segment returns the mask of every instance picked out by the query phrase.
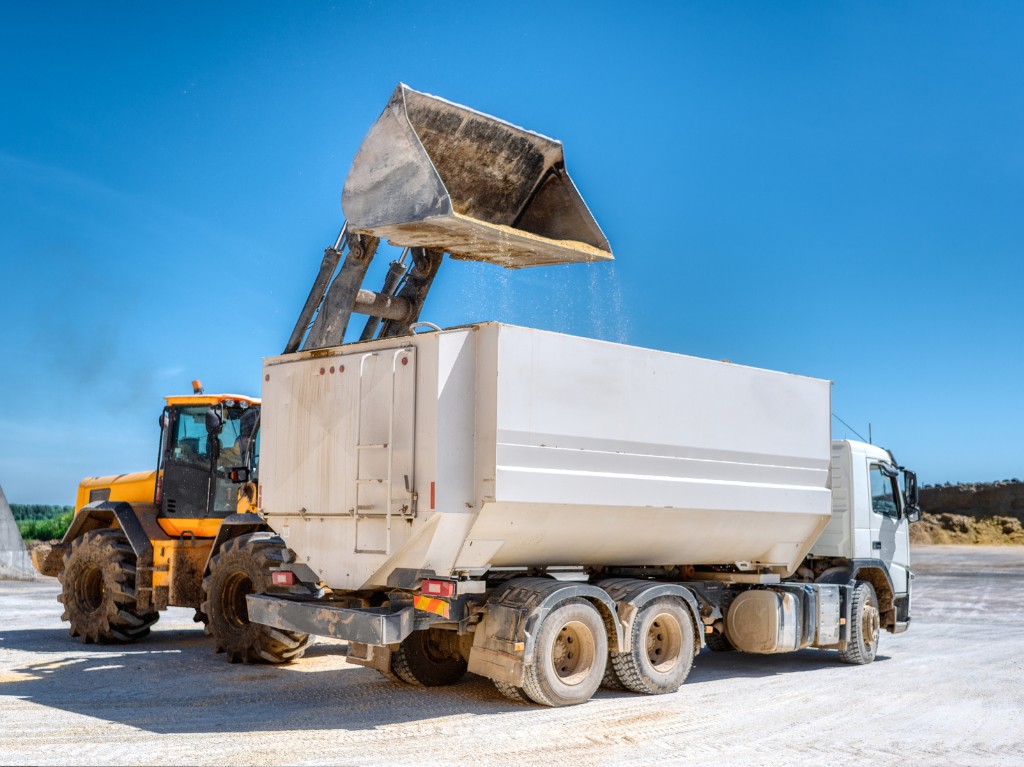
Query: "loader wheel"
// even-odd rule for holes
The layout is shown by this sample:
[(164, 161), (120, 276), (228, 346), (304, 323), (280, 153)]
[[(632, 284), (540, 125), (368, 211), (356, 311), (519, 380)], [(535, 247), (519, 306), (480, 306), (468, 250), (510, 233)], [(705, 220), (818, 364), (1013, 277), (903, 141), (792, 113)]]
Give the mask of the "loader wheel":
[(869, 582), (857, 582), (852, 598), (850, 637), (845, 650), (839, 650), (840, 661), (855, 665), (864, 665), (872, 662), (876, 656), (880, 631), (880, 617), (877, 598), (874, 588)]
[(123, 532), (118, 529), (105, 529), (86, 533), (74, 541), (64, 558), (63, 568), (58, 577), (63, 591), (58, 597), (65, 607), (62, 619), (70, 622), (70, 635), (85, 643), (126, 643), (135, 641), (147, 635), (159, 616), (155, 610), (139, 610), (136, 606), (136, 556)]
[(282, 562), (285, 544), (278, 536), (267, 532), (259, 532), (240, 536), (227, 542), (211, 560), (210, 573), (203, 581), (203, 600), (200, 612), (206, 616), (206, 632), (213, 636), (216, 651), (225, 653), (231, 663), (284, 663), (300, 658), (311, 640), (308, 634), (289, 631), (249, 622), (246, 595), (254, 593), (264, 593), (271, 588), (271, 567)]
[(669, 597), (655, 600), (641, 608), (632, 624), (630, 652), (611, 654), (611, 661), (618, 679), (626, 689), (643, 694), (662, 694), (675, 692), (686, 678), (693, 664), (694, 650), (694, 630), (688, 611), (680, 601)]
[(563, 706), (582, 703), (590, 699), (603, 679), (608, 659), (608, 644), (604, 621), (597, 608), (584, 599), (574, 598), (561, 603), (544, 617), (538, 629), (533, 661), (525, 667), (523, 691), (534, 703), (550, 706)]
[(391, 670), (399, 678), (409, 684), (427, 687), (445, 686), (455, 684), (463, 678), (467, 669), (467, 662), (458, 651), (457, 645), (458, 637), (455, 632), (437, 629), (416, 630), (406, 638), (392, 655), (391, 662)]

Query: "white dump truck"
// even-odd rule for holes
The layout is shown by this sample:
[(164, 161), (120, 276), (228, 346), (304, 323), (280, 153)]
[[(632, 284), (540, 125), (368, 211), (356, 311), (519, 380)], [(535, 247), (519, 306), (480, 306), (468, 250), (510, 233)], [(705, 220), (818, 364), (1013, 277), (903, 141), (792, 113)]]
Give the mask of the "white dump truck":
[[(565, 170), (561, 143), (400, 85), (358, 152), (342, 196), (348, 223), (325, 258), (284, 353), (264, 362), (259, 459), (232, 473), (237, 482), (259, 477), (258, 512), (231, 516), (221, 526), (203, 579), (203, 607), (218, 648), (234, 660), (282, 662), (300, 657), (311, 634), (347, 640), (348, 659), (414, 685), (446, 685), (471, 672), (490, 678), (508, 697), (556, 706), (586, 702), (601, 684), (651, 694), (675, 691), (702, 648), (771, 654), (820, 647), (855, 665), (872, 661), (882, 629), (899, 634), (909, 625), (911, 589), (907, 526), (917, 512), (916, 477), (877, 446), (831, 439), (830, 381), (489, 322), (443, 329), (418, 322), (425, 298), (445, 255), (511, 267), (610, 260), (611, 249)], [(381, 237), (408, 250), (391, 265), (382, 290), (361, 287)], [(358, 341), (343, 343), (352, 313), (369, 315)]]
[(701, 647), (776, 654), (811, 647), (837, 650), (841, 659), (858, 665), (873, 660), (881, 629), (901, 633), (911, 620), (907, 521), (915, 512), (915, 477), (878, 446), (830, 439), (830, 382), (496, 323), (483, 324), (270, 358), (264, 366), (261, 472), (262, 516), (288, 548), (271, 580), (289, 593), (249, 595), (247, 613), (254, 623), (348, 640), (348, 659), (424, 686), (456, 682), (467, 670), (489, 677), (508, 695), (552, 706), (586, 701), (603, 682), (643, 693), (672, 692), (681, 684)]

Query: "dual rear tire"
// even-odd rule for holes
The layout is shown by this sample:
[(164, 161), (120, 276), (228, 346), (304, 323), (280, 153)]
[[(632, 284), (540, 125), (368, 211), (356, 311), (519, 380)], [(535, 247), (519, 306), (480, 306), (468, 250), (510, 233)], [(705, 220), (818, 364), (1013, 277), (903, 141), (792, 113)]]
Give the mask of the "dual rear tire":
[(651, 601), (639, 611), (632, 625), (631, 651), (609, 654), (607, 626), (597, 607), (586, 599), (573, 598), (559, 604), (544, 617), (537, 631), (533, 659), (526, 667), (522, 687), (502, 682), (494, 683), (501, 693), (512, 700), (529, 700), (542, 705), (558, 707), (586, 702), (600, 685), (647, 694), (662, 694), (677, 691), (692, 667), (694, 642), (693, 625), (686, 608), (679, 599), (665, 597)]

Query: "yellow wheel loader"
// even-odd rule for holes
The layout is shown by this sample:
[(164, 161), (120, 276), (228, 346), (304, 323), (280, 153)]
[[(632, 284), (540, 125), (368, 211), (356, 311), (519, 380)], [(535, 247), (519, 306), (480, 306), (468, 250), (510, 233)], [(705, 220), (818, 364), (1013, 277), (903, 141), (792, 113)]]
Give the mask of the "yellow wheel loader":
[[(156, 470), (87, 479), (79, 485), (73, 522), (59, 545), (34, 553), (34, 565), (43, 574), (60, 578), (64, 620), (69, 621), (71, 634), (86, 643), (124, 643), (147, 636), (160, 611), (170, 606), (195, 608), (197, 622), (201, 622), (232, 661), (287, 661), (302, 654), (309, 637), (248, 623), (244, 596), (270, 587), (270, 567), (280, 563), (285, 549), (282, 540), (268, 532), (255, 512), (260, 400), (233, 394), (204, 394), (198, 381), (191, 396), (169, 396), (160, 417), (160, 448)], [(211, 572), (218, 556), (226, 564)]]

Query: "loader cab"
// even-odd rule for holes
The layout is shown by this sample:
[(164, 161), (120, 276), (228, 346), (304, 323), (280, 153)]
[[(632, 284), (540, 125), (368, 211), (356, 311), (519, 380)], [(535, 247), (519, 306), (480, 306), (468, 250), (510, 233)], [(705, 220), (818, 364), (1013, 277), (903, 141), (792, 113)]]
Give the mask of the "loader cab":
[(238, 492), (241, 480), (255, 481), (258, 462), (260, 400), (234, 395), (201, 395), (189, 397), (169, 397), (160, 418), (161, 433), (156, 498), (161, 524), (166, 531), (168, 524), (175, 528), (174, 535), (188, 531), (202, 538), (208, 526), (203, 520), (217, 521), (235, 512), (238, 504)]

